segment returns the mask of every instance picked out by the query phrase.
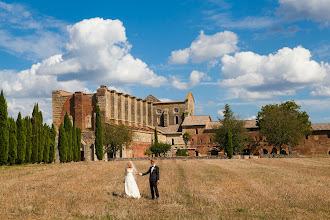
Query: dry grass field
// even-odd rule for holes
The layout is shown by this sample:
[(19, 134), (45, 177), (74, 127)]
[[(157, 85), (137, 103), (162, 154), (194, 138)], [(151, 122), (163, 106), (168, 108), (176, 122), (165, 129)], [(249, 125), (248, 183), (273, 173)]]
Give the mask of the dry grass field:
[[(148, 177), (137, 176), (137, 182), (143, 197), (139, 200), (123, 198), (115, 195), (123, 192), (123, 181), (126, 162), (85, 162), (61, 164), (15, 166), (11, 167), (5, 166), (0, 167), (0, 219), (330, 219), (330, 158), (296, 158), (292, 159), (263, 159), (229, 160), (166, 160), (157, 162), (160, 169), (160, 199), (156, 201), (150, 200)], [(135, 166), (142, 171), (147, 171), (150, 161), (136, 161)]]

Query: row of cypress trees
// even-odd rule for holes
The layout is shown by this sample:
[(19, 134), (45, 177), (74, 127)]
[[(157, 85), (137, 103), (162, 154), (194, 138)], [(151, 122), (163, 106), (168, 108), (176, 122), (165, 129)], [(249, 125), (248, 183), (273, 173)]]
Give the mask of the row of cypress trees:
[(58, 145), (60, 160), (60, 162), (64, 163), (65, 162), (69, 162), (73, 161), (77, 162), (81, 160), (80, 145), (81, 147), (81, 128), (75, 127), (74, 123), (72, 126), (71, 120), (66, 112), (64, 119), (64, 126), (61, 122), (61, 124), (59, 128), (59, 138)]
[(31, 118), (28, 116), (22, 118), (20, 111), (16, 121), (12, 117), (8, 117), (7, 106), (3, 91), (1, 91), (0, 100), (0, 165), (34, 163), (42, 163), (40, 162), (49, 163), (54, 162), (55, 158), (55, 143), (56, 131), (53, 124), (51, 129), (47, 124), (43, 124), (42, 112), (39, 111), (38, 104), (35, 104)]

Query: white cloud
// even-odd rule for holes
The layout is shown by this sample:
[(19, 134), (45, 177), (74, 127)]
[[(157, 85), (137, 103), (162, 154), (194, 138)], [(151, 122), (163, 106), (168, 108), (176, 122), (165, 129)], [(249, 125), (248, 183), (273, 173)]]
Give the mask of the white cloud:
[(233, 56), (225, 55), (222, 59), (222, 74), (223, 78), (221, 85), (226, 87), (230, 87), (235, 93), (237, 97), (252, 99), (265, 98), (270, 98), (274, 96), (291, 95), (295, 93), (295, 90), (309, 86), (321, 85), (330, 73), (328, 63), (319, 63), (311, 59), (311, 55), (310, 51), (300, 46), (297, 47), (292, 49), (286, 47), (278, 51), (275, 54), (263, 55), (256, 54), (252, 52), (241, 52), (237, 53)]
[(66, 23), (48, 16), (38, 14), (35, 12), (32, 13), (29, 9), (22, 5), (14, 3), (12, 4), (8, 4), (0, 1), (0, 47), (4, 48), (8, 52), (12, 54), (21, 56), (25, 59), (37, 60), (46, 58), (56, 53), (60, 53), (64, 46), (63, 42), (66, 37), (65, 32)]
[(318, 88), (314, 91), (313, 91), (309, 94), (312, 96), (330, 96), (330, 88), (329, 86), (325, 86), (324, 85), (320, 86), (320, 88)]
[(278, 14), (283, 16), (285, 20), (290, 21), (294, 21), (304, 19), (309, 19), (318, 22), (329, 22), (330, 20), (330, 4), (329, 0), (279, 0), (280, 7), (278, 9)]
[(178, 89), (183, 90), (189, 89), (194, 87), (198, 85), (202, 79), (207, 77), (205, 73), (194, 70), (195, 71), (192, 71), (189, 78), (189, 82), (182, 82), (174, 76), (172, 76), (173, 81), (172, 82), (172, 86)]
[(232, 53), (238, 50), (237, 44), (238, 40), (238, 36), (234, 33), (229, 31), (219, 32), (213, 35), (205, 35), (203, 31), (201, 31), (200, 34), (195, 41), (191, 44), (189, 48), (181, 50), (172, 51), (169, 59), (169, 63), (174, 64), (186, 64), (190, 60), (194, 63), (199, 63), (211, 60), (215, 58), (221, 57), (226, 54)]
[(223, 117), (224, 115), (224, 111), (223, 113), (224, 109), (220, 109), (222, 110), (218, 110), (217, 113), (220, 117)]
[(220, 27), (224, 28), (235, 29), (261, 29), (266, 28), (274, 24), (275, 21), (274, 18), (269, 17), (265, 16), (258, 17), (254, 16), (248, 16), (242, 19), (238, 19), (234, 20), (232, 19), (230, 14), (226, 13), (217, 13), (219, 14), (214, 14), (208, 17), (207, 20), (210, 20), (215, 21), (215, 24)]
[(156, 75), (153, 71), (149, 69), (146, 63), (139, 59), (134, 58), (130, 53), (131, 46), (127, 40), (124, 26), (121, 21), (117, 20), (104, 19), (100, 18), (93, 18), (84, 20), (68, 27), (68, 31), (70, 39), (66, 46), (67, 50), (66, 54), (54, 56), (50, 58), (50, 62), (43, 62), (38, 71), (39, 74), (45, 74), (60, 75), (64, 79), (79, 79), (83, 81), (92, 79), (95, 83), (116, 84), (140, 84), (158, 87), (167, 81), (164, 77)]
[(247, 120), (256, 120), (257, 117), (255, 116), (250, 116), (245, 119)]

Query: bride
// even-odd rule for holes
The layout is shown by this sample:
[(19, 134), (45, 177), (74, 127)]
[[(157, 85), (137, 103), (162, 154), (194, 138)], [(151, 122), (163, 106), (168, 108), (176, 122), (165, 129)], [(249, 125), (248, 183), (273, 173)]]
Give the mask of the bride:
[(134, 175), (138, 175), (137, 171), (133, 163), (132, 161), (128, 162), (125, 170), (125, 177), (124, 181), (125, 185), (125, 194), (127, 197), (140, 198), (140, 193), (135, 179)]

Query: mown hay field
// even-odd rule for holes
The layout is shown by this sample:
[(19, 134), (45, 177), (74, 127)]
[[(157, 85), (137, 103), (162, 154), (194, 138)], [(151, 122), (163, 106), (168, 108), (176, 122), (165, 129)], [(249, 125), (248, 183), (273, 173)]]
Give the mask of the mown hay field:
[[(330, 158), (283, 158), (281, 159), (252, 159), (240, 160), (236, 159), (190, 160), (167, 160), (157, 161), (160, 171), (160, 199), (155, 201), (150, 200), (148, 177), (137, 176), (137, 182), (142, 194), (142, 199), (131, 199), (118, 196), (123, 193), (124, 169), (126, 165), (126, 161), (108, 162), (86, 162), (59, 164), (46, 164), (18, 166), (0, 166), (0, 219), (330, 219)], [(135, 161), (135, 165), (139, 171), (147, 171), (150, 165), (149, 161)]]

